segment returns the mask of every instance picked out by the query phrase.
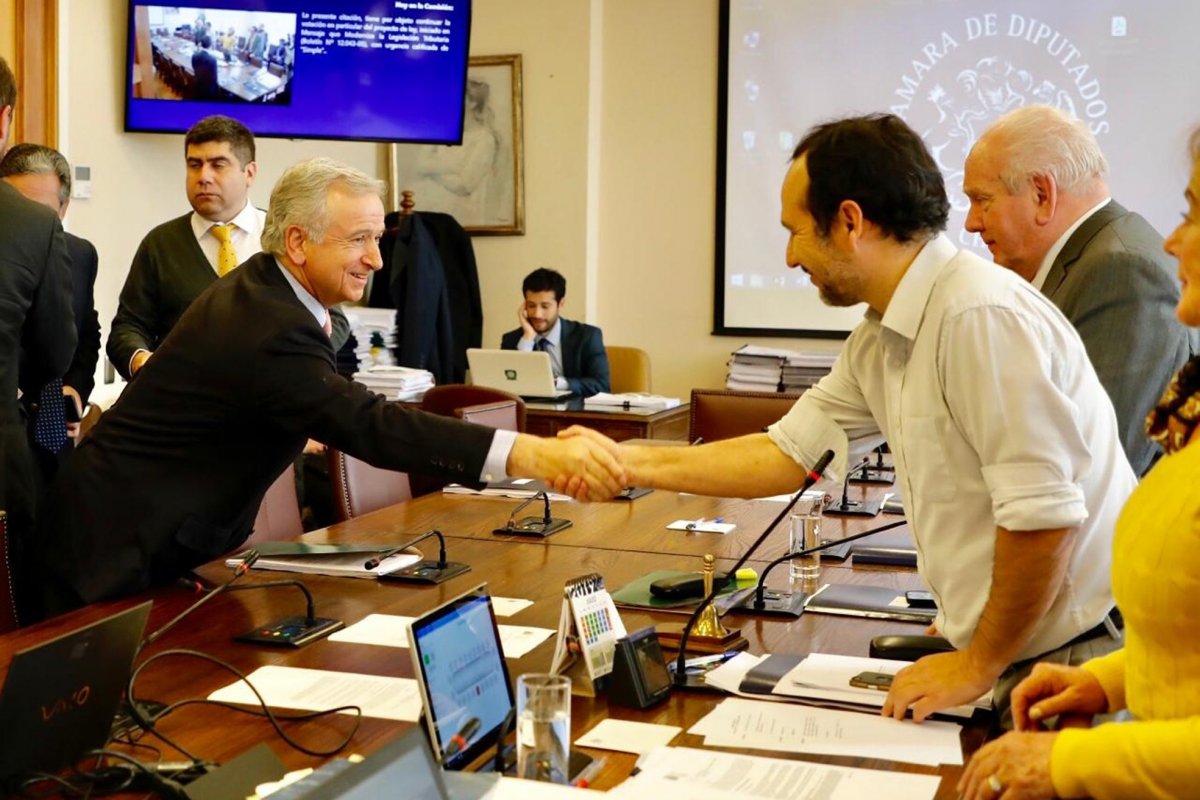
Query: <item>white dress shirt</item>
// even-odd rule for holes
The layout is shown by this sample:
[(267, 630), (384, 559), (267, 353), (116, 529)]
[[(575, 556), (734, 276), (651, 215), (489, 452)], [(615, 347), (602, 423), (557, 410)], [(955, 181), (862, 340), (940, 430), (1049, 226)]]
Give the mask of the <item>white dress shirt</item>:
[(1113, 604), (1110, 579), (1112, 536), (1117, 515), (1136, 481), (1120, 446), (1114, 410), (1092, 367), (1077, 333), (1059, 311), (1025, 280), (955, 246), (943, 235), (926, 244), (901, 280), (883, 317), (872, 311), (852, 333), (829, 375), (802, 396), (782, 420), (768, 428), (771, 439), (799, 464), (812, 464), (825, 449), (835, 449), (834, 471), (843, 476), (849, 457), (859, 458), (884, 439), (889, 443), (917, 548), (920, 572), (938, 600), (937, 629), (958, 649), (969, 645), (991, 589), (996, 525), (1015, 532), (1075, 526), (1070, 562), (1059, 594), (1016, 660), (1029, 658), (1057, 648), (1101, 622)]
[[(479, 479), (486, 483), (503, 480), (509, 477), (506, 470), (507, 461), (518, 434), (514, 431), (497, 429), (485, 460)], [(313, 316), (318, 325), (324, 329), (329, 319), (329, 311), (299, 283), (286, 267), (276, 257), (276, 263), (299, 300)]]
[[(265, 225), (266, 213), (247, 202), (244, 208), (228, 223), (232, 228), (230, 236), (239, 265), (261, 251), (261, 236)], [(218, 254), (220, 243), (210, 231), (215, 226), (223, 223), (215, 223), (202, 217), (194, 211), (191, 217), (191, 227), (197, 241), (214, 271), (217, 272)]]

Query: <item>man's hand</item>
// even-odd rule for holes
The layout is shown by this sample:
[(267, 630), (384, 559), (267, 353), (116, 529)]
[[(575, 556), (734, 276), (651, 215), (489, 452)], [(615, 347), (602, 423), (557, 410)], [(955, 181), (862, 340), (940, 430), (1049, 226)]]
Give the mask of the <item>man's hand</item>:
[(518, 306), (518, 318), (519, 324), (522, 330), (522, 339), (530, 341), (536, 338), (536, 332), (529, 321), (528, 314), (524, 301)]
[(967, 766), (956, 788), (964, 800), (1019, 800), (1055, 797), (1050, 771), (1050, 756), (1057, 733), (1025, 733), (1011, 732), (977, 750)]
[(921, 722), (931, 714), (942, 709), (972, 702), (987, 692), (1003, 670), (1003, 666), (990, 668), (975, 664), (967, 650), (929, 655), (901, 670), (896, 674), (881, 713), (902, 720), (911, 707), (914, 722)]
[(131, 377), (137, 373), (151, 357), (152, 353), (146, 350), (139, 350), (131, 357), (130, 364), (130, 373)]
[(612, 498), (626, 486), (624, 471), (618, 459), (618, 448), (615, 442), (592, 430), (573, 426), (555, 439), (541, 438), (522, 434), (518, 436), (509, 457), (508, 474), (537, 477), (543, 480), (557, 491), (565, 491), (580, 500), (602, 500)]
[[(73, 403), (76, 413), (76, 419), (82, 419), (83, 413), (83, 408), (80, 396), (75, 388), (64, 384), (63, 389), (64, 403)], [(75, 444), (78, 444), (81, 427), (81, 422), (66, 422), (67, 437)]]
[(326, 453), (326, 445), (313, 439), (308, 439), (303, 450), (304, 455), (320, 455)]
[(1108, 699), (1098, 679), (1091, 673), (1081, 668), (1049, 663), (1037, 663), (1030, 675), (1018, 684), (1011, 694), (1012, 713), (1016, 731), (1036, 730), (1038, 721), (1066, 713), (1092, 715), (1103, 713), (1108, 710)]

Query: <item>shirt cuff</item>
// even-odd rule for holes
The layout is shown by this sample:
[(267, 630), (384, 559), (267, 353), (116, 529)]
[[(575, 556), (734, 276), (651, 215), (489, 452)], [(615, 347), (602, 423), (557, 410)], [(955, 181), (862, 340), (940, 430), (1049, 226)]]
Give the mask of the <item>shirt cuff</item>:
[(505, 480), (509, 477), (507, 471), (507, 462), (518, 435), (516, 431), (497, 429), (487, 455), (480, 478), (481, 482), (488, 483), (496, 482)]
[(520, 337), (517, 341), (516, 349), (520, 351), (529, 352), (533, 351), (536, 342), (536, 338), (532, 340), (526, 340)]
[(982, 475), (992, 499), (993, 515), (997, 525), (1011, 531), (1044, 530), (1077, 526), (1087, 519), (1088, 513), (1083, 491), (1079, 484), (1065, 480), (1064, 475), (1055, 466), (1044, 463), (1009, 463), (982, 467)]
[(555, 385), (556, 389), (561, 391), (570, 389), (569, 383), (565, 377), (560, 376), (555, 379)]
[(1082, 667), (1097, 679), (1104, 691), (1109, 704), (1107, 712), (1112, 713), (1126, 708), (1125, 689), (1125, 650), (1122, 648), (1104, 656), (1092, 659), (1084, 663)]
[(139, 348), (131, 355), (127, 367), (127, 371), (131, 378), (134, 374), (133, 365), (134, 360), (138, 355), (140, 353), (145, 353), (149, 354), (152, 352), (144, 348)]
[(768, 427), (767, 434), (774, 444), (785, 454), (806, 470), (811, 470), (825, 450), (834, 450), (835, 457), (823, 474), (823, 480), (834, 484), (839, 483), (845, 474), (849, 444), (845, 430), (824, 411), (816, 401), (810, 400), (806, 394), (799, 399), (782, 419)]

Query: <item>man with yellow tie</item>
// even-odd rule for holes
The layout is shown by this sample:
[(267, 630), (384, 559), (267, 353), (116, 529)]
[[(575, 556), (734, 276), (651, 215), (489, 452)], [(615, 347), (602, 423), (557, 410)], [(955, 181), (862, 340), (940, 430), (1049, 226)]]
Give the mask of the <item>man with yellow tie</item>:
[[(260, 243), (266, 212), (252, 206), (247, 196), (257, 174), (254, 136), (242, 123), (229, 117), (216, 115), (199, 120), (185, 135), (186, 191), (192, 212), (157, 226), (146, 235), (136, 253), (120, 296), (106, 351), (115, 367), (128, 379), (136, 373), (166, 337), (188, 306), (212, 283), (261, 250)], [(348, 325), (339, 310), (332, 315), (334, 350), (338, 350), (348, 337)]]

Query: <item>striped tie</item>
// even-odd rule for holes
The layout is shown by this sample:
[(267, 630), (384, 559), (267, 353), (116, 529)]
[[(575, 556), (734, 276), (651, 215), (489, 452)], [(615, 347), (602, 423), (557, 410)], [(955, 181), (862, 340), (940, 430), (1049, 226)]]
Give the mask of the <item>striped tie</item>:
[(237, 255), (232, 242), (231, 237), (233, 226), (229, 224), (217, 224), (210, 228), (211, 234), (220, 242), (217, 257), (217, 271), (220, 276), (224, 276), (238, 266)]

